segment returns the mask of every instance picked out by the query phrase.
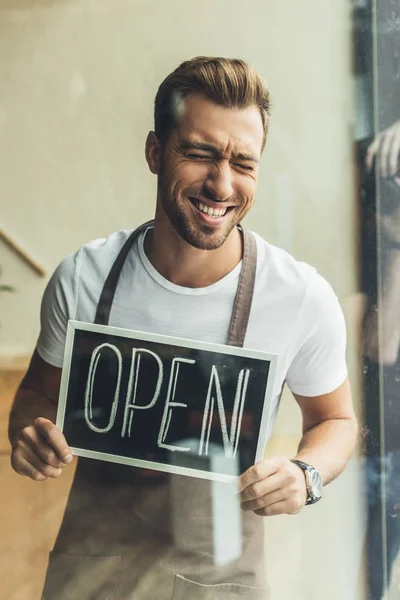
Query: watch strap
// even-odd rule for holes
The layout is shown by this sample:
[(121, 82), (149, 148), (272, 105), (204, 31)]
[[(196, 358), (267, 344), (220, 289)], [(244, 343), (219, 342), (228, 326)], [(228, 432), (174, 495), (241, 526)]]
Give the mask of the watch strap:
[(314, 504), (320, 500), (322, 496), (316, 497), (313, 493), (309, 485), (307, 477), (305, 472), (309, 473), (316, 470), (313, 466), (300, 460), (296, 459), (290, 460), (297, 465), (303, 470), (305, 477), (306, 486), (307, 492), (307, 496), (306, 505)]
[(309, 464), (297, 459), (293, 459), (290, 461), (298, 465), (304, 471), (309, 469), (310, 468), (314, 468), (310, 465)]

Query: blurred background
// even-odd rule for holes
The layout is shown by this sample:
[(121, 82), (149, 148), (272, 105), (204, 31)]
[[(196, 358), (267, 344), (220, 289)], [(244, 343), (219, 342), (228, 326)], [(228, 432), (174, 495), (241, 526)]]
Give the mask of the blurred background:
[[(257, 201), (246, 221), (248, 227), (317, 268), (337, 292), (348, 326), (348, 362), (355, 404), (362, 427), (358, 451), (341, 477), (328, 487), (322, 502), (294, 517), (284, 516), (265, 519), (267, 566), (273, 597), (282, 600), (400, 599), (400, 561), (395, 559), (400, 542), (400, 495), (395, 488), (397, 459), (399, 375), (396, 368), (400, 336), (400, 283), (396, 278), (400, 239), (396, 170), (400, 144), (399, 49), (400, 11), (397, 0), (283, 0), (204, 0), (200, 3), (173, 0), (0, 0), (0, 530), (0, 597), (9, 600), (39, 600), (48, 559), (63, 512), (73, 471), (59, 479), (36, 483), (16, 475), (9, 465), (10, 450), (6, 434), (8, 415), (14, 392), (26, 369), (38, 335), (40, 302), (47, 280), (62, 258), (90, 239), (102, 237), (118, 229), (131, 229), (154, 215), (155, 181), (144, 160), (144, 141), (152, 123), (154, 97), (161, 80), (182, 61), (198, 55), (241, 57), (253, 64), (266, 79), (272, 92), (273, 110), (268, 143), (262, 161)], [(301, 433), (300, 413), (290, 394), (284, 394), (277, 423), (266, 453), (293, 456)]]

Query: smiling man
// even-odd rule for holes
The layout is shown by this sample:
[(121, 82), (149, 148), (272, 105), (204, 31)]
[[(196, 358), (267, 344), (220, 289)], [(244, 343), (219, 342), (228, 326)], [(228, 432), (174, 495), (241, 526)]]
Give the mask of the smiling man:
[[(219, 567), (202, 545), (208, 516), (195, 480), (187, 479), (185, 497), (193, 515), (188, 527), (187, 552), (174, 550), (166, 531), (169, 519), (165, 483), (141, 478), (133, 467), (118, 468), (81, 458), (63, 522), (51, 559), (44, 594), (46, 600), (96, 597), (170, 599), (175, 574), (186, 575), (175, 582), (174, 598), (267, 599), (264, 571), (261, 515), (294, 514), (321, 498), (323, 484), (327, 484), (343, 470), (355, 445), (356, 427), (345, 361), (345, 326), (339, 304), (330, 286), (309, 266), (299, 262), (253, 233), (245, 234), (239, 225), (254, 203), (261, 155), (266, 141), (269, 118), (269, 93), (259, 74), (243, 60), (200, 57), (182, 64), (162, 82), (155, 100), (155, 128), (146, 139), (146, 160), (158, 183), (155, 220), (137, 232), (121, 231), (87, 244), (60, 263), (43, 296), (40, 337), (28, 371), (17, 394), (10, 420), (10, 439), (13, 447), (12, 464), (16, 471), (37, 481), (59, 476), (72, 457), (67, 441), (54, 424), (68, 318), (92, 323), (99, 313), (99, 298), (104, 290), (110, 325), (185, 338), (238, 345), (279, 355), (270, 419), (271, 428), (276, 416), (282, 387), (286, 381), (300, 407), (303, 418), (303, 435), (296, 458), (277, 456), (260, 462), (244, 472), (238, 482), (245, 531), (242, 556)], [(246, 235), (250, 235), (252, 253), (247, 254)], [(112, 288), (109, 275), (112, 267), (117, 272)], [(237, 326), (245, 312), (248, 325)], [(151, 546), (151, 561), (143, 550)], [(249, 272), (256, 274), (252, 286)]]

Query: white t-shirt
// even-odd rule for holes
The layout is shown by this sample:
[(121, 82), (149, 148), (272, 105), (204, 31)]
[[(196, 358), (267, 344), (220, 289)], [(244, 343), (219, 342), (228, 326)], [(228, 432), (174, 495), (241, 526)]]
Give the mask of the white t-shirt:
[[(337, 299), (330, 285), (309, 265), (297, 261), (286, 252), (266, 242), (253, 232), (257, 245), (257, 268), (255, 288), (249, 323), (244, 347), (279, 355), (273, 399), (269, 422), (271, 430), (275, 420), (282, 388), (285, 380), (292, 392), (305, 396), (315, 396), (331, 392), (343, 383), (347, 375), (345, 357), (346, 333), (343, 315)], [(158, 273), (146, 256), (143, 244), (144, 232), (129, 253), (122, 270), (111, 310), (109, 324), (118, 327), (190, 339), (221, 343), (226, 342), (241, 266), (241, 262), (219, 282), (203, 288), (186, 288), (173, 284)], [(40, 356), (52, 366), (62, 367), (67, 323), (71, 319), (87, 322), (94, 321), (98, 301), (106, 278), (120, 250), (132, 231), (123, 230), (112, 234), (108, 237), (87, 243), (60, 263), (48, 284), (42, 301), (41, 318), (41, 330), (37, 345)]]

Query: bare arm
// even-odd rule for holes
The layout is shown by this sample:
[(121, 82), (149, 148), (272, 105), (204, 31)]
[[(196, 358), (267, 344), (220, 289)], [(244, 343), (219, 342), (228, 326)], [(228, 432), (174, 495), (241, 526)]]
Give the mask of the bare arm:
[[(400, 230), (400, 208), (397, 208), (391, 215), (378, 215), (379, 226), (389, 241), (394, 243), (398, 246), (390, 249), (385, 260), (384, 278), (381, 284), (380, 292), (379, 317), (377, 307), (372, 307), (366, 317), (363, 335), (363, 347), (364, 355), (371, 359), (384, 365), (393, 365), (397, 360), (400, 347)], [(400, 187), (400, 179), (396, 177), (396, 182)], [(381, 337), (378, 333), (380, 319)]]
[(296, 458), (313, 465), (318, 469), (325, 485), (335, 479), (344, 469), (354, 450), (358, 431), (357, 423), (352, 404), (350, 385), (348, 379), (340, 387), (331, 393), (314, 398), (295, 396), (303, 414), (303, 436), (300, 442)]
[[(357, 424), (353, 409), (349, 383), (347, 379), (340, 387), (331, 393), (315, 397), (295, 396), (303, 415), (303, 433), (296, 458), (312, 465), (318, 469), (325, 484), (331, 481), (341, 473), (354, 450), (357, 434)], [(285, 457), (273, 457), (256, 464), (246, 471), (240, 478), (240, 489), (243, 510), (252, 510), (258, 514), (264, 516), (279, 514), (295, 514), (305, 506), (307, 495), (304, 474), (300, 468)]]
[(61, 370), (46, 363), (35, 350), (27, 372), (18, 390), (11, 410), (9, 424), (9, 437), (12, 447), (11, 464), (16, 472), (38, 481), (53, 477), (58, 477), (61, 473), (64, 466), (72, 461), (72, 454), (61, 431), (54, 424), (56, 418), (58, 395), (61, 376)]

